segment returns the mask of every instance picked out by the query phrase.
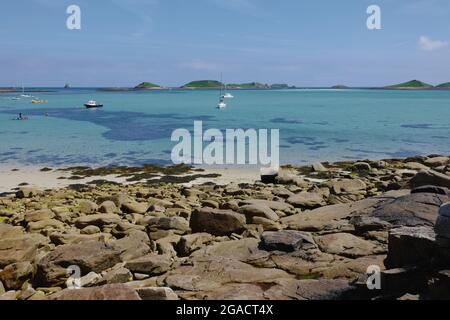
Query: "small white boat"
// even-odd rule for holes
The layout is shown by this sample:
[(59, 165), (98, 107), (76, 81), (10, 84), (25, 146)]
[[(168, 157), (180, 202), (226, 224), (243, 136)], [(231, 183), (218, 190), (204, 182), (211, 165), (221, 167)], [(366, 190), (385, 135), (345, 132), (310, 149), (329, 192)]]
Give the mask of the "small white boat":
[(32, 96), (27, 94), (25, 94), (25, 88), (26, 87), (22, 86), (22, 94), (19, 96), (26, 98), (32, 98)]
[(89, 109), (90, 108), (99, 108), (103, 107), (103, 104), (98, 104), (95, 100), (91, 100), (84, 104), (85, 107)]
[[(219, 102), (217, 106), (217, 109), (225, 109), (227, 107), (227, 103), (226, 105), (225, 100), (223, 92), (223, 84), (220, 88), (219, 98)], [(221, 84), (222, 82), (222, 73), (220, 79)]]
[(220, 109), (225, 109), (227, 106), (227, 104), (221, 99), (218, 104), (217, 108)]
[(230, 93), (226, 93), (221, 97), (225, 99), (231, 99), (235, 97)]

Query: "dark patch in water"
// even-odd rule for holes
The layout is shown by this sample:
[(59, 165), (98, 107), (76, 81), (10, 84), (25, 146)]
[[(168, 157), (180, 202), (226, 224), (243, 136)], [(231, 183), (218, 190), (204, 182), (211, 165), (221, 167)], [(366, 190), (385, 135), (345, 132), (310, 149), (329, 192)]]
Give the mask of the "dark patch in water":
[(350, 142), (350, 140), (346, 139), (332, 138), (334, 139), (330, 139), (334, 142), (337, 143), (343, 143)]
[(299, 120), (290, 120), (283, 118), (275, 118), (270, 120), (271, 123), (288, 124), (303, 124), (303, 121)]
[(315, 147), (319, 146), (323, 146), (326, 144), (323, 142), (317, 141), (316, 142), (314, 137), (290, 137), (285, 139), (285, 141), (289, 143), (294, 145), (297, 144), (301, 144), (303, 145)]
[[(23, 110), (23, 113), (32, 116), (40, 116), (44, 112), (48, 112), (53, 117), (77, 121), (84, 121), (103, 126), (109, 130), (102, 134), (105, 138), (116, 141), (145, 141), (169, 138), (174, 130), (183, 127), (192, 127), (195, 120), (207, 122), (214, 122), (218, 121), (212, 116), (205, 115), (191, 116), (185, 116), (173, 113), (159, 114), (150, 114), (124, 111), (120, 112), (113, 112), (102, 110), (87, 110), (79, 108), (74, 109), (62, 108), (57, 109), (42, 109), (38, 110), (34, 109)], [(16, 111), (3, 111), (9, 114), (15, 114)], [(206, 123), (204, 123), (204, 130), (208, 129)]]
[(433, 124), (405, 124), (400, 126), (403, 128), (418, 129), (433, 129)]
[(103, 156), (106, 158), (110, 158), (117, 157), (117, 154), (115, 153), (108, 153)]
[(315, 122), (311, 124), (324, 126), (329, 125), (329, 122), (325, 121), (324, 121), (320, 121), (322, 122)]

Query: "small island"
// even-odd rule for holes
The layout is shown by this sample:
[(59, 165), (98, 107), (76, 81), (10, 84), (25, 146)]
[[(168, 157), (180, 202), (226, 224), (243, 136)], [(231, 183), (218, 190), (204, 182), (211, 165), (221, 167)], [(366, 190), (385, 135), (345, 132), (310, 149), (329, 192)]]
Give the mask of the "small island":
[(350, 87), (343, 85), (334, 85), (336, 86), (332, 86), (331, 89), (342, 89), (342, 90), (346, 89), (350, 89)]
[(389, 86), (385, 87), (386, 89), (405, 90), (417, 90), (430, 89), (434, 88), (434, 86), (418, 80), (412, 80), (407, 82), (399, 84)]
[(142, 82), (133, 89), (142, 90), (158, 90), (163, 89), (162, 87), (156, 84), (149, 82)]
[(198, 81), (193, 81), (188, 83), (181, 87), (181, 88), (186, 89), (216, 89), (224, 86), (225, 85), (221, 82), (214, 80), (200, 80)]
[(448, 83), (444, 83), (439, 85), (434, 88), (438, 89), (450, 89), (450, 82), (446, 82)]

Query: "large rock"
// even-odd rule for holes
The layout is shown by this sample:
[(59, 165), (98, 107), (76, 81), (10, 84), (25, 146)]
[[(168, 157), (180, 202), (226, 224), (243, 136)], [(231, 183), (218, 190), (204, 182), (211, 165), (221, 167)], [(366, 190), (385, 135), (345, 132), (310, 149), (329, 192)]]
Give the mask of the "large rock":
[(145, 288), (139, 288), (138, 287), (137, 292), (142, 300), (157, 301), (172, 301), (179, 300), (179, 298), (177, 294), (170, 288), (166, 287), (147, 287)]
[(320, 280), (300, 280), (283, 279), (276, 281), (277, 285), (273, 286), (264, 293), (265, 297), (270, 300), (336, 300), (355, 299), (356, 295), (356, 288), (347, 282), (349, 281), (339, 279), (333, 280), (322, 279)]
[(202, 248), (192, 253), (191, 257), (196, 257), (200, 258), (207, 257), (226, 257), (245, 262), (250, 260), (254, 257), (259, 255), (264, 252), (260, 251), (258, 247), (259, 243), (258, 239), (252, 238), (242, 238), (244, 239), (237, 240), (227, 241), (215, 243), (211, 245)]
[(243, 231), (247, 222), (243, 215), (230, 210), (221, 210), (210, 208), (203, 208), (193, 212), (190, 221), (190, 226), (193, 232), (205, 232), (217, 236), (222, 236)]
[(170, 256), (164, 255), (149, 255), (127, 262), (125, 268), (129, 269), (131, 272), (145, 274), (153, 276), (162, 274), (168, 271), (172, 264), (172, 260)]
[(186, 235), (181, 237), (179, 243), (178, 241), (177, 250), (181, 257), (182, 256), (188, 256), (193, 252), (201, 248), (206, 244), (212, 241), (214, 237), (207, 233), (194, 233), (196, 234)]
[(25, 281), (32, 278), (33, 270), (33, 265), (29, 262), (19, 262), (6, 266), (3, 271), (0, 272), (0, 282), (2, 282), (7, 290), (18, 290), (21, 288)]
[(17, 226), (12, 226), (8, 224), (2, 223), (0, 223), (0, 240), (3, 239), (18, 237), (22, 236), (23, 234), (23, 230), (21, 227)]
[(278, 174), (275, 179), (276, 183), (280, 184), (289, 185), (295, 185), (299, 187), (306, 187), (308, 186), (308, 182), (306, 182), (303, 178), (299, 176), (294, 172), (287, 170), (280, 170)]
[(308, 192), (302, 192), (300, 193), (295, 195), (288, 198), (287, 202), (296, 207), (301, 208), (316, 208), (322, 206), (326, 204), (324, 200), (322, 195), (318, 193)]
[(442, 205), (440, 209), (439, 210), (439, 215), (435, 225), (435, 229), (436, 235), (443, 238), (450, 239), (450, 203), (445, 203), (447, 204)]
[(38, 283), (43, 286), (53, 286), (62, 285), (69, 276), (68, 274), (67, 267), (72, 266), (78, 266), (83, 275), (93, 271), (97, 273), (112, 267), (122, 260), (120, 257), (121, 252), (112, 246), (101, 242), (87, 242), (80, 244), (66, 245), (58, 246), (56, 249), (45, 256), (38, 262), (37, 267), (36, 279)]
[(38, 234), (31, 234), (27, 235), (23, 235), (15, 237), (3, 239), (0, 239), (0, 269), (10, 264), (16, 263), (18, 262), (33, 261), (36, 256), (38, 248), (39, 248), (48, 242), (48, 239)]
[(231, 258), (219, 257), (210, 256), (212, 257), (200, 257), (192, 259), (189, 264), (185, 264), (169, 272), (164, 282), (168, 286), (175, 290), (188, 291), (210, 291), (215, 290), (228, 283), (265, 283), (283, 278), (293, 278), (286, 272), (271, 268), (257, 268)]
[(24, 219), (27, 223), (34, 222), (36, 222), (49, 219), (53, 219), (55, 216), (54, 212), (52, 210), (48, 209), (42, 209), (36, 211), (28, 212), (25, 214)]
[(352, 203), (346, 204), (340, 204), (322, 207), (311, 211), (287, 217), (281, 219), (282, 223), (288, 226), (289, 229), (303, 231), (310, 231), (314, 232), (321, 231), (325, 231), (329, 232), (333, 231), (337, 232), (342, 231), (350, 231), (355, 228), (348, 221), (352, 215), (360, 215), (367, 214), (372, 211), (375, 206), (385, 201), (393, 200), (404, 193), (395, 192), (376, 197), (366, 199)]
[(284, 230), (285, 231), (271, 232), (265, 232), (262, 236), (262, 240), (260, 245), (261, 249), (269, 251), (277, 251), (292, 252), (301, 249), (307, 249), (316, 247), (314, 240), (310, 234), (302, 231)]
[(99, 210), (98, 210), (100, 213), (111, 214), (117, 213), (119, 211), (116, 205), (113, 201), (109, 200), (102, 202), (99, 207)]
[[(271, 209), (275, 211), (281, 211), (287, 214), (294, 214), (296, 210), (293, 206), (285, 202), (256, 199), (252, 199), (248, 200), (244, 200), (239, 203), (241, 206), (246, 205), (259, 205), (270, 208)], [(288, 197), (295, 195), (293, 193), (288, 191), (289, 190), (283, 189), (287, 192), (282, 194), (285, 196)], [(279, 190), (279, 195), (281, 192), (281, 190), (280, 192)], [(276, 189), (280, 190), (281, 188)]]
[(89, 200), (81, 200), (78, 204), (79, 211), (84, 214), (91, 214), (95, 213), (98, 209), (98, 205), (94, 202)]
[(120, 252), (120, 257), (122, 261), (129, 261), (141, 257), (150, 253), (151, 252), (150, 241), (149, 237), (145, 232), (141, 231), (132, 231), (128, 236), (116, 241), (112, 242), (114, 248)]
[(190, 231), (189, 223), (186, 219), (176, 216), (171, 217), (155, 217), (151, 218), (146, 221), (148, 232), (155, 232), (159, 230), (172, 230), (178, 234), (184, 234)]
[(114, 214), (93, 214), (95, 215), (90, 215), (81, 217), (75, 220), (75, 224), (77, 228), (82, 229), (88, 226), (94, 225), (95, 226), (102, 227), (106, 225), (110, 225), (119, 223), (121, 220), (119, 216)]
[(279, 216), (270, 208), (262, 205), (245, 205), (239, 209), (239, 212), (246, 216), (249, 222), (250, 221), (251, 222), (253, 217), (262, 217), (273, 221), (277, 221), (279, 220)]
[(450, 158), (448, 157), (444, 157), (440, 156), (442, 157), (433, 157), (426, 160), (425, 160), (424, 164), (430, 167), (434, 168), (448, 165), (450, 162)]
[(148, 211), (149, 205), (146, 203), (141, 203), (133, 201), (129, 201), (131, 202), (126, 202), (122, 204), (121, 209), (123, 212), (128, 213), (132, 213), (143, 214)]
[(49, 299), (54, 300), (84, 301), (107, 300), (118, 300), (122, 301), (127, 300), (141, 300), (141, 299), (136, 291), (130, 287), (124, 284), (114, 284), (110, 285), (106, 285), (101, 287), (88, 288), (84, 288), (75, 290), (70, 289), (66, 289), (59, 292), (50, 296)]
[(370, 216), (386, 221), (396, 226), (417, 226), (426, 225), (433, 226), (437, 218), (439, 208), (441, 205), (449, 200), (448, 196), (431, 193), (415, 193), (384, 202), (377, 206)]
[(339, 233), (335, 234), (331, 234), (322, 236), (318, 236), (315, 238), (316, 242), (321, 250), (328, 253), (333, 254), (340, 255), (345, 257), (354, 258), (371, 255), (382, 253), (385, 251), (383, 248), (371, 242), (357, 237), (351, 234), (347, 233)]
[(83, 242), (96, 241), (102, 241), (104, 242), (108, 240), (112, 237), (110, 233), (100, 233), (89, 235), (85, 234), (69, 233), (52, 233), (50, 236), (51, 242), (57, 245), (78, 244)]
[(385, 263), (387, 268), (391, 269), (410, 266), (430, 266), (432, 259), (436, 254), (436, 244), (435, 240), (436, 236), (432, 227), (423, 226), (421, 227), (403, 227), (391, 230), (389, 234), (389, 242), (388, 255)]
[(45, 229), (50, 229), (63, 230), (65, 226), (62, 222), (55, 219), (45, 219), (47, 220), (43, 220), (34, 222), (30, 222), (28, 225), (28, 231), (33, 232), (33, 231), (37, 231)]
[(312, 163), (312, 167), (311, 165), (313, 171), (318, 172), (327, 172), (328, 170), (322, 163), (318, 162), (313, 164)]
[(450, 176), (431, 170), (425, 170), (418, 173), (411, 179), (409, 183), (412, 189), (423, 186), (430, 185), (438, 186), (443, 187), (450, 188)]
[(339, 195), (345, 193), (353, 193), (362, 191), (366, 189), (367, 187), (366, 183), (359, 179), (343, 179), (341, 180), (334, 180), (329, 183), (330, 186), (334, 194)]

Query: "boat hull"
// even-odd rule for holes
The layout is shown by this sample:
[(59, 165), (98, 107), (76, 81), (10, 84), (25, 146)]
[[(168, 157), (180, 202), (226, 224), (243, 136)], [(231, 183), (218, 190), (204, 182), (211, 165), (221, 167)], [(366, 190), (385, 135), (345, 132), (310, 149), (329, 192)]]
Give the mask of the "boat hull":
[(102, 105), (94, 105), (96, 106), (92, 105), (84, 104), (84, 106), (88, 109), (98, 108), (102, 108), (104, 106)]

